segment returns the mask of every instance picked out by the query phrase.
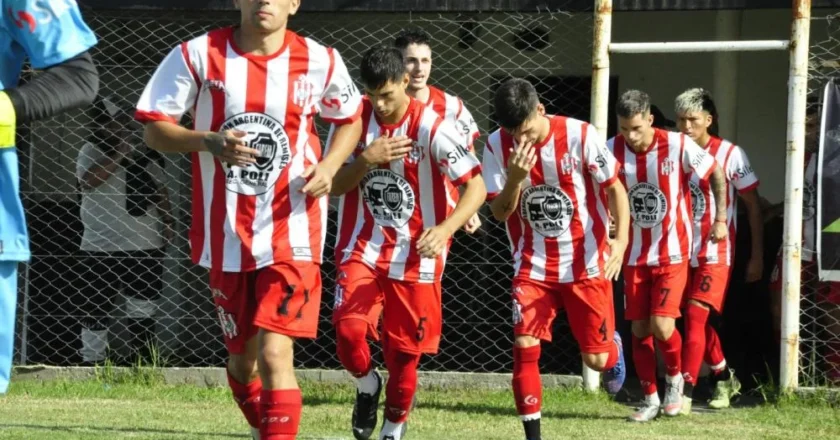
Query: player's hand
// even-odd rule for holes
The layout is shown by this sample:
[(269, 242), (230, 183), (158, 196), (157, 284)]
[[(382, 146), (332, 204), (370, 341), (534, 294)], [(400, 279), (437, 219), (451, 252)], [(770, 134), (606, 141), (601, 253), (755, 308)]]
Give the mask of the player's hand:
[(763, 260), (762, 256), (750, 257), (746, 271), (745, 282), (750, 283), (756, 282), (762, 279), (763, 273)]
[(407, 155), (412, 149), (412, 139), (403, 135), (391, 137), (389, 132), (386, 131), (384, 135), (377, 138), (368, 145), (361, 154), (362, 161), (370, 165), (378, 165), (390, 162), (394, 160), (400, 159)]
[(721, 241), (727, 237), (728, 233), (728, 227), (724, 222), (715, 221), (712, 227), (710, 236), (710, 240), (714, 243)]
[(473, 234), (481, 227), (482, 223), (478, 214), (479, 213), (474, 213), (468, 220), (463, 227), (464, 231), (469, 234)]
[(618, 280), (621, 271), (624, 255), (628, 243), (624, 240), (620, 240), (608, 239), (608, 243), (610, 247), (610, 254), (604, 266), (605, 278), (609, 280)]
[(16, 123), (16, 114), (13, 106), (6, 92), (0, 91), (0, 149), (13, 147), (15, 143)]
[(536, 151), (533, 146), (533, 142), (527, 141), (518, 143), (515, 148), (511, 149), (511, 155), (508, 162), (508, 178), (514, 182), (522, 182), (529, 175), (530, 171), (535, 165), (537, 160)]
[(221, 133), (209, 133), (203, 138), (202, 142), (207, 151), (211, 153), (221, 161), (227, 163), (232, 166), (245, 167), (256, 162), (256, 158), (260, 155), (259, 151), (255, 149), (247, 147), (247, 143), (242, 139), (248, 134), (240, 130), (228, 130)]
[(444, 250), (452, 234), (445, 226), (438, 225), (424, 230), (417, 242), (417, 249), (422, 258), (437, 258)]
[(333, 178), (337, 172), (322, 162), (317, 164), (309, 166), (301, 176), (308, 182), (299, 190), (314, 198), (318, 198), (330, 192)]

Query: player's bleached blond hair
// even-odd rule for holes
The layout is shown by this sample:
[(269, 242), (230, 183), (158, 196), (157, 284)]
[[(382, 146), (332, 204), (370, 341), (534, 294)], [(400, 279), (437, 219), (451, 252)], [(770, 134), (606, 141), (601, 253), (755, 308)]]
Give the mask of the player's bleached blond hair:
[(675, 102), (675, 112), (678, 114), (692, 113), (705, 111), (711, 114), (715, 113), (714, 110), (714, 104), (710, 93), (706, 90), (702, 88), (690, 88), (676, 97)]

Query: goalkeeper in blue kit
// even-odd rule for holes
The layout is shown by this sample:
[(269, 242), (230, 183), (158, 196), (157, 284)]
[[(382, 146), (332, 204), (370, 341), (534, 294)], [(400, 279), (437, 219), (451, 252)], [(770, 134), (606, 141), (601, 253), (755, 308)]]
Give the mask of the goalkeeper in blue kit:
[[(0, 395), (7, 391), (11, 372), (17, 292), (17, 265), (29, 260), (30, 254), (25, 218), (19, 192), (18, 156), (15, 147), (15, 131), (18, 124), (50, 117), (69, 109), (90, 104), (98, 93), (99, 77), (88, 51), (97, 42), (96, 37), (84, 22), (75, 0), (0, 0)], [(18, 87), (22, 66), (27, 57), (32, 67), (43, 71), (26, 84)]]

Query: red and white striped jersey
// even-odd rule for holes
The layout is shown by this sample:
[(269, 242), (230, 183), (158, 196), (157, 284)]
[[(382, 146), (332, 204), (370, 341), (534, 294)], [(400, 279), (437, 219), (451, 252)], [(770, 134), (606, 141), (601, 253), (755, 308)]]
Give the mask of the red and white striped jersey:
[(694, 235), (691, 267), (697, 267), (701, 264), (720, 264), (731, 265), (733, 255), (737, 225), (737, 198), (736, 189), (740, 193), (745, 193), (758, 187), (759, 181), (744, 151), (736, 145), (717, 137), (711, 137), (705, 148), (723, 170), (726, 178), (728, 236), (726, 241), (714, 243), (709, 238), (716, 214), (716, 205), (709, 180), (703, 180), (696, 174), (692, 174), (689, 184), (691, 192), (694, 224)]
[(473, 144), (480, 134), (478, 127), (473, 117), (460, 98), (456, 96), (449, 94), (438, 88), (433, 86), (428, 86), (430, 92), (426, 105), (442, 118), (454, 124), (458, 132), (464, 136), (467, 146), (474, 152)]
[(410, 282), (432, 283), (440, 280), (446, 260), (446, 251), (436, 259), (422, 258), (417, 251), (417, 240), (425, 229), (438, 225), (453, 211), (444, 180), (448, 179), (458, 187), (481, 172), (479, 160), (465, 146), (463, 137), (458, 134), (454, 126), (412, 98), (403, 120), (393, 125), (382, 124), (377, 120), (370, 102), (365, 98), (362, 105), (363, 131), (359, 145), (349, 163), (368, 145), (386, 131), (390, 131), (392, 136), (405, 135), (414, 140), (412, 151), (405, 157), (368, 170), (359, 186), (341, 197), (339, 207), (339, 232), (337, 237), (336, 252), (338, 265), (353, 259), (363, 262), (388, 278)]
[(625, 254), (625, 264), (632, 266), (661, 266), (680, 263), (689, 261), (693, 235), (692, 209), (689, 182), (692, 172), (702, 176), (702, 180), (707, 180), (717, 165), (713, 157), (683, 134), (655, 129), (654, 141), (643, 153), (636, 153), (625, 142), (622, 134), (608, 141), (608, 147), (614, 154), (621, 168), (619, 175), (628, 190), (631, 219), (629, 247)]
[[(443, 119), (451, 122), (459, 133), (463, 135), (468, 149), (474, 153), (474, 141), (479, 137), (480, 133), (477, 125), (473, 117), (460, 98), (456, 96), (449, 94), (438, 88), (433, 86), (428, 86), (430, 93), (427, 101), (426, 106), (430, 108)], [(446, 187), (449, 192), (453, 208), (461, 196), (457, 188), (447, 181)]]
[(810, 152), (806, 152), (803, 188), (803, 223), (802, 227), (803, 235), (803, 241), (801, 249), (801, 257), (802, 261), (813, 262), (816, 251), (816, 218), (817, 194), (816, 190), (817, 166), (817, 154)]
[[(537, 152), (537, 162), (522, 185), (518, 208), (511, 214), (506, 223), (515, 269), (515, 277), (547, 282), (562, 283), (602, 276), (606, 253), (609, 221), (607, 208), (601, 195), (601, 188), (612, 185), (618, 177), (618, 165), (614, 157), (599, 140), (596, 130), (587, 122), (559, 116), (548, 116), (550, 120), (551, 131), (545, 140), (534, 146)], [(511, 135), (500, 129), (490, 135), (483, 155), (483, 170), (489, 200), (498, 195), (506, 185), (508, 161), (515, 143)]]
[(175, 47), (162, 62), (146, 87), (138, 103), (135, 118), (142, 122), (165, 121), (177, 123), (186, 112), (192, 112), (195, 130), (221, 131), (235, 129), (247, 132), (245, 139), (250, 147), (262, 151), (256, 163), (243, 168), (223, 164), (208, 152), (192, 153), (192, 223), (190, 233), (191, 255), (193, 262), (212, 269), (233, 272), (250, 271), (279, 262), (291, 260), (321, 262), (326, 229), (327, 198), (311, 199), (299, 191), (305, 183), (301, 175), (305, 169), (321, 160), (323, 150), (315, 129), (313, 117), (318, 112), (325, 120), (341, 124), (357, 119), (361, 97), (337, 51), (287, 30), (283, 47), (273, 55), (263, 56), (245, 53), (235, 45), (232, 27), (211, 32)]

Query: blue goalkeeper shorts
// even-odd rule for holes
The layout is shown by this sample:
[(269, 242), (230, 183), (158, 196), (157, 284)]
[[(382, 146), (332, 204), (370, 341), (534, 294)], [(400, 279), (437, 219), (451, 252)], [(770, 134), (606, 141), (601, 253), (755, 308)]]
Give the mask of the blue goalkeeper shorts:
[(14, 342), (14, 334), (17, 293), (17, 270), (19, 262), (15, 261), (0, 261), (0, 394), (5, 394), (8, 388), (11, 374), (12, 361)]

